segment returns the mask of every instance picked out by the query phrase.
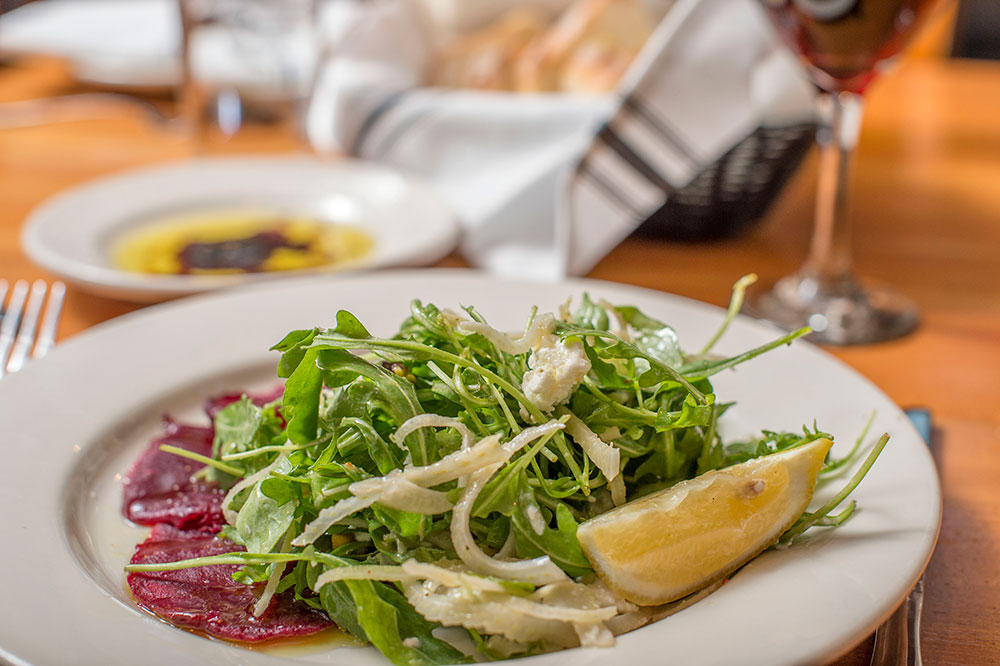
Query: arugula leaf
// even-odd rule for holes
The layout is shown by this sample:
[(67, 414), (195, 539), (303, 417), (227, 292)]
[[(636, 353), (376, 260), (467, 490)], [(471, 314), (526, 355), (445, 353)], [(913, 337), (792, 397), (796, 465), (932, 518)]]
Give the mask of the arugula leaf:
[(518, 495), (518, 489), (525, 474), (523, 466), (508, 465), (502, 469), (485, 485), (474, 503), (472, 516), (484, 518), (494, 511), (508, 517), (512, 516)]
[(340, 428), (356, 432), (366, 445), (366, 452), (380, 474), (386, 474), (394, 469), (403, 467), (399, 448), (390, 444), (382, 437), (371, 423), (359, 417), (345, 417), (340, 420)]
[(586, 355), (591, 364), (591, 370), (597, 378), (601, 388), (608, 389), (630, 389), (632, 385), (628, 378), (620, 374), (618, 368), (612, 363), (603, 360), (597, 350), (590, 344), (584, 340), (583, 345)]
[(289, 440), (296, 444), (304, 444), (317, 439), (320, 397), (323, 385), (321, 368), (317, 365), (318, 351), (314, 349), (308, 349), (286, 382), (282, 404), (285, 417), (287, 421), (287, 435)]
[[(283, 495), (287, 500), (282, 503), (267, 495), (263, 483), (252, 487), (238, 513), (235, 527), (241, 543), (252, 553), (269, 553), (273, 551), (280, 540), (292, 524), (296, 507), (291, 495)], [(291, 472), (293, 466), (283, 457), (271, 471), (286, 474)]]
[(217, 460), (228, 454), (245, 450), (245, 446), (253, 441), (262, 422), (262, 410), (255, 405), (247, 396), (243, 395), (241, 399), (226, 406), (217, 413), (214, 422), (214, 434), (212, 454)]
[[(334, 376), (349, 372), (354, 373), (355, 377), (363, 377), (373, 382), (380, 405), (397, 426), (411, 418), (424, 412), (412, 383), (382, 367), (375, 365), (344, 350), (336, 349), (314, 348), (318, 350), (318, 365), (328, 376)], [(405, 443), (414, 463), (418, 465), (425, 465), (432, 461), (433, 437), (424, 428), (406, 437)]]
[(659, 432), (670, 429), (674, 429), (708, 425), (712, 420), (714, 412), (714, 395), (709, 393), (707, 404), (700, 404), (690, 395), (685, 396), (681, 411), (671, 411), (663, 409), (657, 412), (654, 428)]
[(620, 306), (615, 308), (625, 320), (638, 334), (633, 336), (633, 344), (646, 354), (665, 365), (676, 367), (682, 363), (683, 357), (676, 331), (671, 327), (643, 313), (634, 306)]
[(573, 314), (574, 323), (580, 327), (608, 331), (609, 329), (609, 320), (607, 311), (599, 305), (593, 302), (588, 293), (583, 293), (580, 304)]
[(279, 361), (277, 371), (278, 377), (288, 378), (301, 362), (308, 346), (319, 331), (318, 327), (313, 329), (292, 331), (270, 349), (274, 351), (279, 351), (283, 353)]
[[(517, 504), (512, 517), (518, 555), (529, 558), (548, 555), (552, 561), (570, 575), (575, 577), (584, 575), (593, 571), (576, 538), (577, 523), (566, 505), (561, 503), (557, 505), (556, 513), (557, 529), (553, 530), (547, 524), (543, 524), (541, 533), (537, 532), (533, 523), (542, 519), (542, 514), (534, 493), (528, 484), (526, 478), (522, 478), (519, 489)], [(532, 514), (538, 518), (534, 522), (531, 518)]]
[(678, 384), (703, 403), (706, 397), (686, 378), (682, 372), (632, 343), (625, 341), (606, 331), (584, 329), (561, 322), (557, 327), (558, 334), (564, 338), (573, 337), (582, 339), (588, 337), (595, 338), (594, 348), (603, 359), (613, 358), (621, 360), (643, 360), (649, 366), (640, 377), (640, 387), (647, 388), (669, 380)]
[(339, 333), (355, 339), (366, 339), (372, 336), (356, 316), (349, 312), (344, 310), (339, 310), (336, 315), (336, 320), (337, 324), (334, 330)]
[(431, 521), (429, 517), (420, 514), (403, 511), (376, 504), (371, 507), (375, 517), (392, 531), (402, 537), (422, 537)]
[(725, 370), (736, 366), (783, 345), (787, 345), (799, 338), (812, 332), (810, 328), (806, 327), (792, 332), (779, 338), (732, 357), (720, 359), (701, 359), (686, 364), (680, 368), (680, 372), (689, 378), (696, 379), (706, 378)]
[[(241, 399), (227, 406), (218, 412), (214, 419), (214, 433), (212, 449), (212, 457), (219, 461), (224, 455), (246, 450), (255, 440), (262, 421), (261, 411), (245, 394)], [(237, 478), (210, 466), (206, 473), (208, 480), (218, 483), (222, 488), (229, 488)]]

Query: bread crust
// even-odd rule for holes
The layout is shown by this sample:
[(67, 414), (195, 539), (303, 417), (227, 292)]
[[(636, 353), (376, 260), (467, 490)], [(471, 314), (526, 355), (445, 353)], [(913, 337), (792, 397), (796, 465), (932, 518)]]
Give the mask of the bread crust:
[(552, 25), (547, 25), (543, 13), (523, 7), (514, 8), (490, 26), (452, 41), (439, 52), (434, 71), (433, 84), (443, 86), (526, 92), (606, 92), (614, 88), (652, 32), (652, 22), (638, 0), (577, 0)]

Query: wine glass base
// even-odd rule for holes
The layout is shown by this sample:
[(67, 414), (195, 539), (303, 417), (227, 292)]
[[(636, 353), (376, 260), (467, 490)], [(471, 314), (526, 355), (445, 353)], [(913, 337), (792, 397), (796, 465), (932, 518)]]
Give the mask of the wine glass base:
[(814, 330), (808, 337), (811, 341), (836, 345), (850, 345), (880, 342), (901, 337), (913, 331), (920, 321), (917, 307), (906, 298), (882, 287), (862, 287), (849, 278), (827, 284), (807, 275), (792, 275), (781, 279), (768, 290), (752, 294), (743, 312), (768, 321), (783, 329), (794, 330), (807, 326)]

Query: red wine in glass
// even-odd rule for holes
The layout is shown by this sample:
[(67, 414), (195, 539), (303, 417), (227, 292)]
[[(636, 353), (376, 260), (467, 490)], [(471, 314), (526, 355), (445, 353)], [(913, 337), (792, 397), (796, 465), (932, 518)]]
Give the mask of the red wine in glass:
[(765, 6), (774, 24), (785, 40), (806, 62), (817, 85), (826, 90), (862, 93), (875, 76), (881, 64), (899, 53), (906, 45), (917, 28), (921, 19), (931, 8), (936, 0), (777, 0), (773, 2), (765, 0)]
[(814, 83), (820, 88), (819, 167), (815, 225), (809, 256), (797, 273), (784, 277), (765, 292), (754, 295), (748, 303), (748, 312), (789, 329), (810, 326), (815, 341), (837, 344), (859, 344), (894, 338), (912, 331), (919, 321), (916, 306), (888, 289), (862, 286), (853, 275), (851, 245), (851, 225), (848, 213), (851, 160), (857, 141), (863, 108), (862, 94), (888, 61), (901, 52), (938, 0), (760, 0), (776, 29), (791, 48), (801, 57)]

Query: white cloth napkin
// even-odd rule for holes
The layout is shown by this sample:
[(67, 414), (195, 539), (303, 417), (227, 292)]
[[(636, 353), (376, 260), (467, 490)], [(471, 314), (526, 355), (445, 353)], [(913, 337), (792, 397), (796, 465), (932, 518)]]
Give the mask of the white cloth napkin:
[(307, 121), (307, 134), (318, 150), (348, 153), (389, 164), (431, 180), (453, 206), (465, 230), (460, 250), (471, 263), (501, 274), (553, 278), (568, 274), (584, 274), (663, 202), (671, 189), (681, 188), (759, 126), (809, 121), (813, 113), (813, 92), (794, 60), (779, 46), (754, 0), (677, 0), (625, 77), (617, 94), (605, 96), (495, 93), (428, 88), (420, 85), (434, 45), (415, 2), (335, 3), (339, 36), (319, 74)]
[[(182, 82), (182, 32), (178, 0), (43, 0), (22, 6), (0, 18), (0, 53), (54, 55), (72, 62), (77, 78), (102, 85), (134, 87), (172, 87)], [(235, 16), (231, 26), (217, 23), (199, 28), (192, 37), (191, 56), (196, 76), (204, 82), (232, 86), (261, 97), (307, 96), (315, 58), (315, 36), (309, 24), (312, 13), (312, 0), (275, 0), (271, 14), (247, 16), (249, 8), (243, 0), (212, 0), (208, 5), (216, 12), (228, 12)]]
[(25, 5), (0, 17), (0, 51), (14, 53), (47, 54), (63, 57), (73, 62), (80, 77), (88, 80), (115, 85), (170, 86), (180, 80), (180, 61), (181, 29), (176, 0), (46, 0)]

